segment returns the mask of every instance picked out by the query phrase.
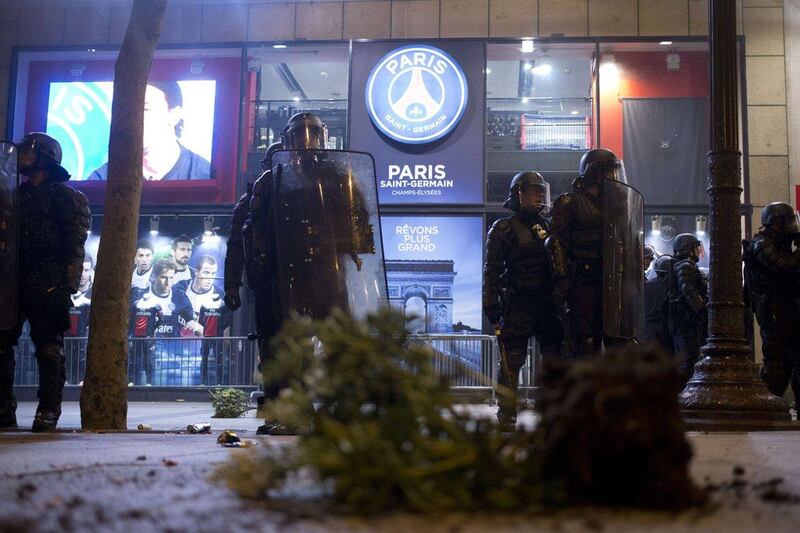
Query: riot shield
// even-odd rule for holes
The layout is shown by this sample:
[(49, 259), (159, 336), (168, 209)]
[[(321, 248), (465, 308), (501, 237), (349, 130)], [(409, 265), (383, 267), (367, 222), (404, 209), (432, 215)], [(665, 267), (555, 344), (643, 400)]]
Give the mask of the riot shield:
[(17, 284), (17, 230), (16, 219), (18, 178), (17, 149), (12, 142), (0, 142), (0, 330), (11, 329), (16, 325), (18, 309), (17, 302), (18, 295)]
[(644, 239), (643, 230), (644, 203), (640, 192), (626, 184), (615, 180), (606, 180), (603, 185), (603, 331), (606, 336), (622, 339), (644, 340), (644, 285), (643, 252)]
[(317, 319), (327, 317), (334, 308), (339, 308), (358, 319), (388, 303), (378, 210), (374, 163), (370, 154), (328, 150), (293, 150), (276, 152), (272, 158), (273, 184), (273, 210), (277, 256), (277, 289), (284, 318), (293, 311)]

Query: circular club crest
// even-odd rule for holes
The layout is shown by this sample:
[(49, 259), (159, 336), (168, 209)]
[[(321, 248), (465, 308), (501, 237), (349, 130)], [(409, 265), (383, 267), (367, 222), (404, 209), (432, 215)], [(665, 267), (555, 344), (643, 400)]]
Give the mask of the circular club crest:
[(382, 133), (399, 142), (410, 144), (422, 144), (438, 140), (453, 130), (463, 115), (468, 101), (468, 88), (463, 70), (451, 56), (438, 48), (422, 45), (411, 45), (396, 49), (382, 58), (372, 70), (368, 78), (366, 88), (366, 104), (369, 115), (373, 123)]

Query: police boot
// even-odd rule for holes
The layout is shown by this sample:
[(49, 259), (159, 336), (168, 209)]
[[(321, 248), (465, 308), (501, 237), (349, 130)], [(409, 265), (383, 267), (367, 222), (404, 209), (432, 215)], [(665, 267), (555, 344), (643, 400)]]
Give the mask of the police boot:
[(35, 355), (38, 361), (40, 382), (38, 395), (39, 403), (32, 427), (32, 432), (54, 432), (61, 413), (62, 394), (65, 381), (65, 373), (63, 349), (59, 346), (54, 344), (45, 344), (37, 348)]
[(0, 429), (5, 428), (17, 428), (16, 411), (17, 406), (13, 388), (15, 369), (15, 362), (13, 348), (5, 344), (0, 345)]
[(514, 431), (517, 419), (517, 396), (519, 377), (519, 372), (525, 361), (527, 354), (526, 348), (502, 349), (500, 350), (501, 360), (501, 365), (498, 380), (499, 389), (498, 392), (498, 402), (499, 406), (497, 414), (498, 422), (502, 431)]

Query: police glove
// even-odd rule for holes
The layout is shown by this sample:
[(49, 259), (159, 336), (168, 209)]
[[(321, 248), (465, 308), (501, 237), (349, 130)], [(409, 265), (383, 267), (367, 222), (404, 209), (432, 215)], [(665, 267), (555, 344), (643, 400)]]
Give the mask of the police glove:
[(49, 314), (52, 318), (58, 331), (65, 331), (71, 328), (69, 311), (73, 304), (71, 297), (72, 292), (69, 288), (61, 286), (56, 286), (47, 290), (47, 305), (50, 312)]
[(226, 307), (232, 311), (238, 310), (241, 306), (241, 300), (238, 289), (228, 290), (225, 291), (224, 300)]

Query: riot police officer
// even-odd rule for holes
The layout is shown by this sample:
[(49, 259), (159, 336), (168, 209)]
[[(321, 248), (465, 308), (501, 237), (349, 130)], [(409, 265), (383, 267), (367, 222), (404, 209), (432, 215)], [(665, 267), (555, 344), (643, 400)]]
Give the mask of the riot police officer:
[(666, 317), (667, 309), (667, 277), (672, 267), (672, 257), (668, 255), (662, 255), (655, 260), (654, 268), (655, 276), (645, 281), (645, 289), (644, 293), (645, 303), (645, 341), (656, 344), (669, 354), (673, 353), (673, 343), (667, 327)]
[(694, 366), (699, 357), (701, 347), (707, 336), (707, 310), (708, 286), (706, 278), (699, 269), (698, 264), (704, 254), (702, 242), (692, 233), (683, 233), (673, 239), (673, 264), (667, 282), (669, 303), (667, 326), (673, 341), (674, 352), (679, 358), (679, 372), (684, 385), (688, 382), (693, 373)]
[[(546, 243), (554, 279), (554, 301), (559, 311), (569, 350), (573, 355), (584, 356), (598, 351), (605, 345), (627, 342), (643, 334), (643, 289), (642, 248), (643, 202), (639, 192), (625, 184), (624, 168), (614, 153), (604, 149), (595, 149), (584, 154), (579, 165), (579, 176), (573, 183), (573, 191), (562, 195), (554, 203), (550, 228), (552, 232)], [(616, 242), (604, 242), (612, 234), (616, 237)], [(611, 268), (613, 264), (625, 264), (624, 268)]]
[(54, 431), (61, 413), (62, 392), (65, 381), (65, 362), (63, 350), (63, 334), (70, 326), (69, 310), (72, 305), (71, 295), (78, 291), (84, 260), (84, 247), (91, 221), (87, 199), (83, 194), (64, 184), (71, 177), (61, 164), (62, 151), (58, 142), (47, 134), (35, 132), (24, 136), (19, 146), (19, 171), (28, 178), (18, 189), (19, 265), (19, 315), (15, 327), (0, 332), (0, 427), (16, 427), (16, 404), (13, 389), (15, 363), (13, 349), (20, 335), (24, 321), (28, 321), (39, 369), (39, 402), (32, 428), (33, 432)]
[(483, 308), (487, 317), (497, 328), (501, 359), (501, 367), (498, 382), (502, 387), (497, 418), (501, 424), (512, 427), (516, 422), (516, 394), (520, 370), (526, 361), (528, 340), (533, 336), (537, 341), (544, 359), (559, 357), (563, 335), (552, 298), (553, 287), (545, 246), (548, 230), (545, 212), (549, 203), (549, 185), (538, 172), (520, 172), (513, 178), (504, 207), (513, 211), (513, 215), (497, 220), (488, 232), (486, 259), (483, 272)]
[(781, 397), (790, 383), (796, 399), (800, 397), (800, 291), (800, 234), (800, 225), (795, 211), (788, 203), (771, 203), (763, 209), (761, 217), (763, 229), (755, 235), (750, 243), (745, 242), (744, 258), (745, 262), (745, 277), (748, 300), (759, 324), (763, 346), (763, 365), (760, 373), (770, 392)]
[[(271, 224), (269, 207), (270, 203), (271, 181), (270, 159), (273, 153), (281, 148), (281, 143), (273, 143), (267, 149), (261, 164), (262, 172), (254, 183), (248, 183), (246, 191), (235, 204), (231, 224), (231, 232), (227, 242), (224, 279), (224, 300), (226, 307), (232, 311), (238, 310), (241, 306), (240, 288), (242, 284), (242, 274), (246, 271), (247, 285), (254, 299), (256, 334), (256, 339), (259, 355), (259, 371), (264, 362), (270, 359), (270, 341), (280, 327), (277, 312), (277, 305), (273, 288), (274, 274), (270, 255), (274, 254), (272, 247), (274, 239), (270, 238)], [(275, 387), (266, 387), (265, 394), (257, 399), (260, 406), (266, 399), (274, 399), (280, 391)], [(265, 433), (270, 428), (274, 429), (278, 426), (274, 424), (265, 424), (259, 428), (259, 433)]]

